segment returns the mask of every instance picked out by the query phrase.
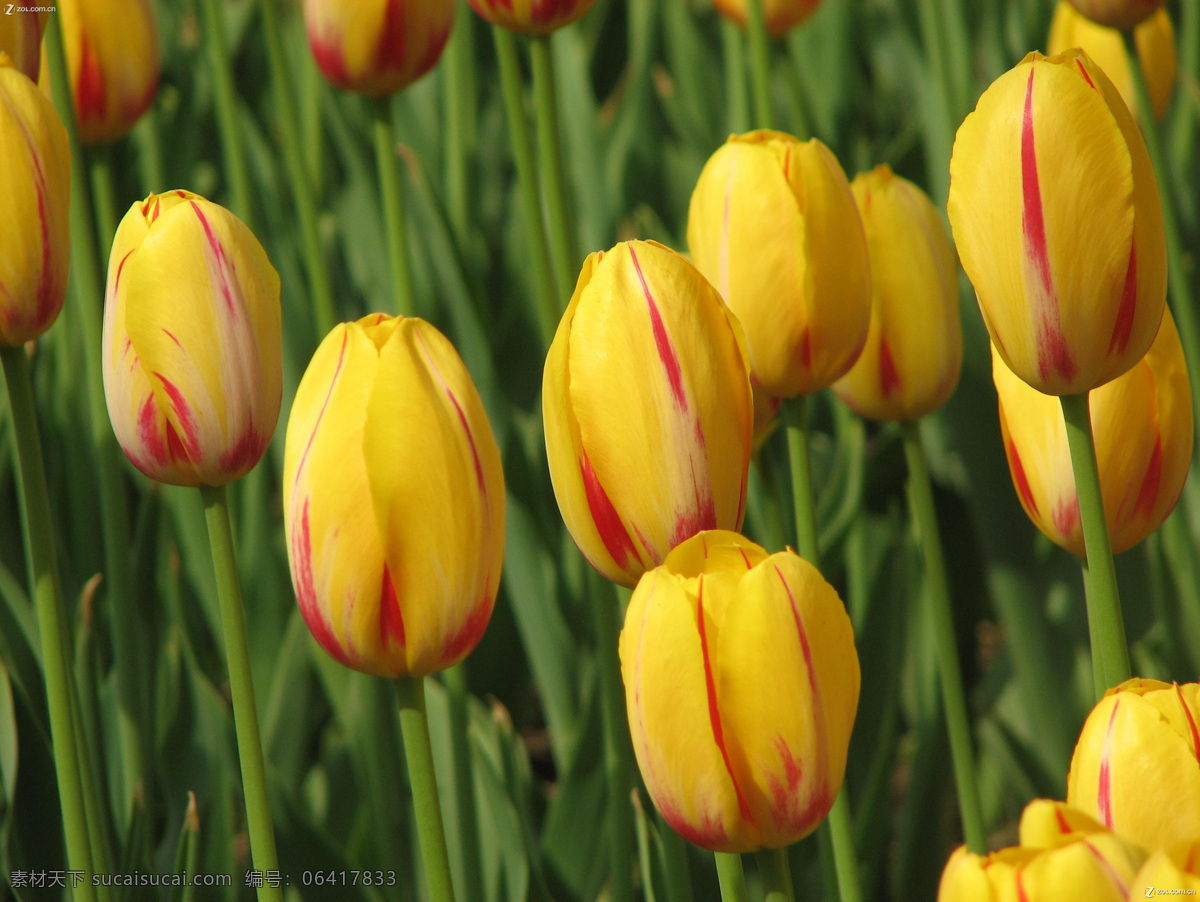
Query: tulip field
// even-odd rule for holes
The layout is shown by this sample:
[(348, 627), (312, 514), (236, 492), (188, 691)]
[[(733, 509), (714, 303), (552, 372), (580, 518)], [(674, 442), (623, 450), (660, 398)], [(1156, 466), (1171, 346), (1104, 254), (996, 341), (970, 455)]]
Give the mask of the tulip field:
[(368, 902), (1051, 902), (1112, 902), (1200, 892), (1200, 477), (1192, 476), (1200, 411), (1200, 1), (1163, 0), (60, 0), (53, 6), (0, 5), (0, 805), (0, 899), (111, 902), (234, 900)]

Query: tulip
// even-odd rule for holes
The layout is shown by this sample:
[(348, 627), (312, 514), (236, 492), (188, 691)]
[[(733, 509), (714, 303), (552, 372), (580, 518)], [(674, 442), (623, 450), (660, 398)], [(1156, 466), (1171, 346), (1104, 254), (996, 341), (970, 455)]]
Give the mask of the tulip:
[[(802, 23), (811, 16), (822, 0), (762, 0), (767, 31), (771, 37), (779, 37), (792, 28)], [(721, 15), (745, 28), (747, 17), (747, 0), (713, 0), (715, 7)]]
[(468, 0), (473, 9), (488, 22), (512, 31), (528, 35), (545, 35), (577, 20), (589, 11), (596, 0)]
[(1178, 843), (1169, 850), (1159, 850), (1152, 855), (1135, 877), (1130, 899), (1153, 898), (1157, 889), (1169, 889), (1177, 891), (1190, 891), (1185, 894), (1193, 896), (1200, 894), (1200, 841)]
[(375, 675), (421, 677), (456, 664), (477, 645), (489, 620), (499, 584), (504, 544), (505, 492), (499, 452), (479, 396), (456, 350), (440, 332), (420, 319), (375, 315), (336, 327), (320, 345), (300, 383), (288, 424), (284, 468), (284, 522), (294, 587), (303, 617), (322, 648), (346, 666)]
[(773, 554), (735, 533), (710, 530), (694, 536), (672, 551), (661, 566), (645, 574), (631, 597), (619, 645), (630, 727), (637, 760), (648, 790), (664, 819), (687, 840), (712, 851), (737, 852), (785, 846), (812, 832), (826, 816), (841, 787), (860, 688), (860, 672), (851, 623), (836, 592), (813, 566), (790, 550)]
[(954, 391), (961, 366), (962, 340), (959, 318), (957, 269), (954, 252), (937, 209), (917, 185), (895, 176), (886, 164), (856, 177), (851, 186), (864, 225), (870, 256), (872, 307), (869, 333), (863, 351), (850, 371), (834, 385), (834, 390), (851, 409), (868, 419), (912, 421), (940, 407)]
[(0, 16), (0, 53), (7, 53), (17, 69), (33, 80), (37, 80), (40, 67), (40, 52), (42, 35), (48, 13), (42, 12), (22, 12)]
[(1096, 23), (1112, 28), (1126, 30), (1149, 18), (1165, 5), (1165, 0), (1069, 0), (1079, 13)]
[(948, 213), (963, 267), (975, 288), (983, 317), (997, 349), (1012, 371), (1039, 391), (1056, 395), (1080, 394), (1116, 378), (1140, 360), (1154, 339), (1165, 303), (1166, 257), (1163, 216), (1153, 169), (1137, 126), (1110, 80), (1084, 52), (1075, 49), (1049, 58), (1034, 52), (992, 84), (959, 129), (953, 151)]
[(404, 88), (430, 71), (438, 61), (451, 32), (455, 9), (454, 0), (423, 0), (419, 2), (404, 0), (304, 0), (303, 11), (310, 48), (321, 71), (337, 87), (373, 97), (391, 94)]
[(704, 529), (739, 528), (743, 520), (753, 426), (753, 403), (740, 330), (711, 285), (681, 256), (656, 242), (627, 242), (588, 257), (548, 353), (543, 377), (543, 417), (550, 474), (562, 516), (576, 544), (593, 567), (612, 581), (631, 587), (646, 570), (660, 564), (673, 547)]
[[(1060, 0), (1055, 11), (1048, 40), (1048, 51), (1052, 54), (1060, 53), (1073, 47), (1082, 47), (1106, 73), (1131, 111), (1136, 112), (1137, 106), (1125, 43), (1119, 31), (1097, 24), (1079, 13), (1067, 0)], [(1134, 35), (1139, 57), (1157, 118), (1161, 119), (1165, 113), (1175, 85), (1177, 64), (1174, 29), (1168, 11), (1160, 9), (1134, 28)]]
[(131, 463), (153, 480), (182, 486), (219, 486), (244, 476), (260, 459), (275, 432), (282, 390), (280, 282), (261, 245), (247, 227), (229, 211), (188, 191), (174, 191), (134, 203), (119, 224), (110, 257), (103, 324), (103, 374), (108, 411), (117, 437)]
[(0, 346), (18, 346), (44, 333), (55, 321), (63, 305), (67, 285), (69, 246), (70, 157), (67, 134), (51, 102), (31, 80), (9, 65), (7, 56), (0, 55), (0, 172), (4, 173), (3, 214), (0, 218)]
[(1172, 684), (1134, 678), (1108, 690), (1087, 718), (1074, 751), (1068, 778), (1068, 803), (1093, 816), (1111, 830), (1151, 851), (1170, 848), (1181, 842), (1200, 839), (1200, 683)]
[(864, 345), (870, 324), (871, 294), (868, 250), (862, 222), (844, 174), (834, 155), (817, 140), (802, 142), (779, 132), (760, 131), (732, 137), (709, 159), (693, 193), (689, 210), (688, 243), (697, 268), (715, 285), (745, 331), (755, 385), (780, 398), (812, 393), (832, 384), (850, 369)]
[[(1090, 393), (1090, 409), (1106, 519), (1114, 553), (1127, 550), (1158, 528), (1172, 511), (1180, 495), (1189, 470), (1193, 446), (1193, 417), (1186, 363), (1176, 327), (1168, 309), (1164, 314), (1159, 334), (1144, 358), (1125, 374)], [(1034, 390), (1015, 376), (993, 347), (993, 376), (999, 398), (1000, 423), (1012, 479), (1025, 512), (1046, 536), (1076, 556), (1084, 556), (1084, 540), (1064, 418), (1057, 399)]]
[(152, 104), (157, 93), (160, 70), (159, 48), (153, 3), (148, 0), (60, 0), (58, 6), (80, 138), (84, 143), (102, 143), (116, 140), (126, 135)]

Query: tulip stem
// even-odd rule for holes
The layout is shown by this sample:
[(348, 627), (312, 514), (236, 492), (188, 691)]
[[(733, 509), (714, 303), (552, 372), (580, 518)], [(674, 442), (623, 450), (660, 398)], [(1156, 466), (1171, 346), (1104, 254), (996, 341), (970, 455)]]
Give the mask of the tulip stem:
[(924, 558), (924, 585), (928, 614), (933, 628), (938, 658), (937, 662), (948, 729), (964, 836), (969, 850), (980, 855), (986, 853), (986, 836), (976, 780), (969, 714), (965, 698), (944, 559), (929, 471), (921, 440), (919, 422), (905, 422), (902, 427), (905, 453), (908, 466), (909, 503)]
[(116, 210), (115, 191), (111, 166), (112, 154), (111, 147), (105, 145), (91, 148), (89, 155), (91, 164), (91, 186), (95, 210), (98, 246), (101, 250), (101, 257), (104, 248), (111, 246), (119, 222)]
[[(236, 89), (229, 59), (219, 0), (202, 0), (203, 29), (209, 65), (213, 79), (214, 107), (219, 135), (224, 173), (227, 178), (233, 210), (249, 228), (253, 228), (253, 216), (252, 197), (240, 125)], [(155, 190), (161, 190), (163, 186), (156, 186)]]
[(762, 129), (772, 129), (774, 120), (771, 102), (770, 79), (770, 47), (763, 4), (763, 0), (748, 0), (746, 18), (755, 110), (755, 127)]
[(1119, 595), (1102, 495), (1090, 417), (1088, 393), (1060, 397), (1069, 445), (1085, 545), (1085, 576), (1089, 626), (1092, 639), (1092, 654), (1100, 660), (1099, 672), (1103, 677), (1103, 682), (1095, 687), (1097, 698), (1101, 697), (1106, 689), (1130, 678), (1131, 670)]
[[(220, 606), (242, 780), (253, 865), (259, 871), (278, 871), (278, 865), (252, 675), (240, 581), (238, 575), (225, 487), (202, 486), (200, 490), (204, 504)], [(257, 890), (259, 900), (283, 900), (280, 888), (265, 885)]]
[(748, 902), (749, 898), (746, 885), (741, 854), (716, 852), (715, 857), (722, 902)]
[(415, 809), (419, 839), (431, 902), (454, 902), (454, 893), (427, 721), (424, 678), (403, 676), (396, 679), (396, 691), (400, 709), (400, 721)]
[(564, 169), (556, 90), (553, 51), (549, 35), (530, 38), (530, 45), (538, 134), (538, 143), (541, 178), (549, 222), (549, 235), (558, 293), (558, 307), (563, 310), (572, 291), (574, 275), (579, 263), (573, 223), (568, 212), (568, 192)]
[(549, 246), (541, 210), (541, 198), (537, 175), (531, 130), (525, 110), (516, 40), (512, 32), (499, 26), (493, 26), (493, 38), (500, 71), (507, 124), (520, 191), (527, 246), (530, 254), (538, 317), (544, 348), (549, 347), (557, 327), (565, 297), (558, 299)]
[(455, 0), (459, 9), (456, 23), (444, 51), (440, 74), (445, 143), (444, 148), (445, 189), (447, 209), (460, 246), (467, 251), (470, 232), (470, 194), (469, 137), (478, 117), (474, 76), (473, 35), (475, 18), (460, 0)]
[(372, 100), (373, 135), (384, 214), (396, 312), (405, 317), (414, 315), (412, 282), (407, 247), (403, 183), (398, 172), (396, 154), (396, 139), (393, 125), (390, 95)]
[(764, 892), (764, 902), (794, 902), (792, 882), (786, 848), (778, 849), (763, 849), (757, 852), (756, 857)]
[(2, 347), (0, 353), (7, 388), (26, 545), (27, 563), (39, 624), (55, 766), (70, 868), (85, 873), (85, 880), (74, 890), (76, 900), (95, 900), (91, 885), (93, 868), (77, 746), (78, 741), (71, 700), (72, 675), (67, 650), (70, 644), (58, 573), (45, 472), (28, 364), (23, 347)]
[(328, 265), (320, 240), (315, 192), (306, 170), (297, 106), (275, 6), (276, 0), (259, 0), (275, 108), (278, 112), (283, 155), (303, 240), (303, 258), (307, 271), (318, 341), (322, 340), (337, 324), (337, 310), (334, 302)]
[(477, 809), (474, 792), (473, 766), (469, 724), (469, 704), (470, 698), (466, 659), (442, 672), (448, 700), (450, 728), (454, 770), (455, 795), (462, 866), (461, 890), (465, 899), (484, 899)]

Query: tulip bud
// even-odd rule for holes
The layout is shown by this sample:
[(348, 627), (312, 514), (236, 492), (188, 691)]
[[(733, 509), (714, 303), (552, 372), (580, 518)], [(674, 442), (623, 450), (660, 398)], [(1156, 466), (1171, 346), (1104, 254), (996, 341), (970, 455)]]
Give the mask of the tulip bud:
[(1166, 301), (1166, 256), (1163, 217), (1154, 173), (1139, 130), (1109, 79), (1083, 51), (1073, 50), (1047, 59), (1034, 52), (989, 87), (958, 131), (952, 158), (948, 213), (963, 267), (974, 286), (991, 339), (1011, 370), (1039, 391), (1060, 396), (1088, 391), (1121, 375), (1143, 356), (1155, 337)]
[(1145, 20), (1165, 5), (1165, 0), (1070, 0), (1071, 4), (1084, 16), (1096, 23), (1112, 28), (1126, 30)]
[(859, 696), (860, 672), (851, 623), (836, 592), (813, 566), (790, 550), (773, 554), (735, 533), (711, 530), (692, 537), (670, 553), (661, 567), (645, 573), (631, 597), (619, 646), (631, 732), (637, 760), (648, 790), (664, 819), (688, 841), (712, 851), (738, 852), (785, 846), (811, 833), (826, 816), (841, 786)]
[(584, 556), (604, 577), (631, 587), (646, 570), (660, 564), (672, 548), (703, 529), (739, 528), (743, 520), (753, 426), (753, 406), (741, 331), (713, 288), (682, 256), (657, 243), (635, 241), (588, 256), (548, 354), (543, 376), (543, 417), (550, 475), (563, 519)]
[(395, 93), (423, 76), (435, 66), (450, 35), (455, 13), (455, 0), (422, 0), (416, 3), (405, 0), (304, 0), (303, 10), (309, 44), (314, 58), (324, 75), (337, 87), (373, 97)]
[(1146, 862), (1135, 878), (1130, 899), (1154, 898), (1158, 889), (1169, 889), (1175, 891), (1170, 894), (1195, 896), (1200, 894), (1200, 841), (1178, 843), (1171, 848), (1157, 851)]
[(11, 66), (7, 56), (0, 53), (0, 169), (4, 180), (0, 237), (0, 346), (18, 346), (44, 333), (55, 322), (65, 299), (69, 258), (69, 229), (70, 159), (67, 133), (51, 102), (31, 80)]
[[(772, 37), (779, 37), (792, 28), (804, 22), (817, 8), (822, 0), (762, 0), (764, 16), (768, 33)], [(747, 17), (747, 0), (713, 0), (715, 7), (721, 15), (745, 28)]]
[[(1055, 11), (1048, 40), (1048, 52), (1053, 55), (1080, 46), (1108, 76), (1131, 111), (1138, 111), (1124, 40), (1118, 30), (1097, 24), (1079, 13), (1067, 0), (1060, 0)], [(1160, 9), (1135, 27), (1134, 35), (1138, 51), (1139, 62), (1143, 69), (1156, 117), (1162, 119), (1174, 90), (1177, 70), (1177, 59), (1174, 30), (1168, 11)]]
[(111, 142), (125, 136), (152, 104), (157, 93), (160, 69), (159, 47), (154, 9), (150, 0), (59, 0), (58, 6), (80, 138), (85, 143)]
[(437, 329), (420, 319), (375, 315), (336, 327), (319, 346), (299, 385), (288, 423), (284, 469), (284, 520), (293, 582), (300, 609), (314, 637), (329, 654), (348, 667), (382, 677), (423, 676), (456, 664), (476, 646), (488, 624), (499, 584), (505, 538), (505, 491), (499, 451), (476, 388), (453, 346)]
[(1091, 815), (1113, 831), (1150, 851), (1169, 848), (1181, 842), (1200, 840), (1200, 684), (1168, 684), (1153, 680), (1132, 679), (1108, 690), (1086, 720), (1075, 749), (1068, 778), (1068, 803)]
[(804, 142), (778, 132), (760, 131), (732, 137), (709, 159), (693, 193), (689, 210), (688, 243), (697, 268), (715, 285), (745, 331), (755, 385), (781, 398), (812, 393), (832, 384), (850, 369), (864, 345), (870, 324), (871, 292), (868, 250), (860, 216), (844, 174), (834, 155), (816, 139)]
[(954, 252), (938, 211), (917, 185), (895, 176), (886, 164), (856, 177), (851, 186), (861, 214), (870, 255), (872, 302), (870, 327), (864, 348), (851, 370), (834, 385), (835, 392), (852, 410), (869, 419), (905, 421), (915, 420), (941, 406), (953, 392), (961, 369), (962, 339), (959, 319), (957, 270)]
[[(1159, 527), (1176, 505), (1190, 467), (1193, 444), (1193, 417), (1186, 363), (1174, 321), (1167, 309), (1155, 342), (1142, 360), (1122, 376), (1090, 392), (1089, 405), (1106, 519), (1114, 553), (1131, 548)], [(993, 346), (993, 376), (999, 398), (1000, 422), (1012, 479), (1024, 510), (1047, 537), (1075, 555), (1084, 556), (1085, 548), (1069, 446), (1059, 399), (1037, 392), (1011, 373)]]
[(261, 245), (249, 229), (231, 212), (188, 191), (173, 191), (135, 203), (119, 224), (110, 256), (103, 327), (103, 373), (108, 410), (116, 436), (133, 465), (153, 480), (178, 486), (223, 485), (243, 476), (256, 465), (269, 443), (277, 423), (282, 389), (280, 282)]
[(33, 80), (37, 80), (40, 67), (40, 52), (42, 35), (48, 13), (42, 12), (18, 12), (5, 15), (0, 14), (0, 53), (7, 53), (17, 69)]
[(530, 35), (545, 35), (577, 20), (588, 12), (596, 0), (468, 0), (473, 9), (488, 22), (518, 33)]

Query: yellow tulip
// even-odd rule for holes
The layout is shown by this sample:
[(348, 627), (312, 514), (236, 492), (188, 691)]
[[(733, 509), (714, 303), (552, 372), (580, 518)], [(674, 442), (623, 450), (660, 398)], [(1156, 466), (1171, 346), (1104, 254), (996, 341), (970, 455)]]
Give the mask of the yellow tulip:
[(813, 566), (790, 550), (772, 554), (734, 532), (712, 531), (695, 536), (674, 549), (661, 566), (645, 574), (631, 597), (619, 645), (630, 726), (637, 760), (648, 790), (664, 819), (686, 839), (709, 850), (736, 852), (785, 846), (812, 832), (826, 816), (841, 786), (859, 696), (860, 672), (851, 623), (836, 592)]
[(17, 69), (33, 80), (37, 80), (40, 67), (40, 52), (42, 35), (48, 13), (42, 12), (16, 12), (5, 15), (0, 9), (0, 53), (7, 53)]
[(70, 159), (67, 133), (51, 102), (28, 77), (11, 67), (8, 56), (0, 53), (0, 171), (3, 175), (3, 214), (0, 218), (0, 345), (18, 346), (44, 333), (56, 320), (64, 301), (67, 284), (69, 253), (69, 229)]
[(223, 485), (244, 475), (258, 462), (270, 442), (279, 415), (282, 387), (280, 282), (261, 245), (247, 227), (229, 211), (188, 191), (174, 191), (134, 203), (118, 226), (110, 258), (104, 311), (103, 372), (108, 411), (117, 437), (132, 463), (153, 480), (176, 485)]
[[(814, 13), (822, 0), (762, 0), (767, 30), (772, 37), (779, 37), (792, 28), (802, 23)], [(713, 0), (715, 7), (721, 15), (744, 28), (747, 16), (747, 0)]]
[(870, 327), (864, 349), (852, 369), (833, 386), (837, 395), (856, 412), (869, 419), (912, 421), (940, 407), (953, 393), (961, 369), (962, 339), (959, 317), (957, 269), (954, 251), (937, 209), (917, 185), (895, 176), (885, 164), (871, 172), (858, 175), (851, 185), (864, 224), (870, 256), (872, 303)]
[(473, 9), (488, 22), (516, 32), (531, 35), (545, 35), (579, 19), (591, 8), (596, 0), (468, 0)]
[(452, 29), (455, 9), (454, 0), (422, 0), (416, 3), (405, 0), (304, 0), (303, 10), (309, 44), (317, 64), (328, 80), (338, 87), (372, 97), (395, 93), (422, 77), (436, 65)]
[(1151, 851), (1170, 848), (1181, 842), (1200, 840), (1200, 685), (1193, 683), (1179, 685), (1135, 678), (1109, 690), (1088, 716), (1075, 749), (1068, 778), (1068, 803), (1086, 812), (1123, 837)]
[[(1156, 339), (1144, 358), (1124, 375), (1090, 392), (1090, 411), (1105, 511), (1113, 552), (1121, 552), (1138, 543), (1161, 525), (1177, 503), (1190, 467), (1193, 444), (1193, 416), (1186, 364), (1176, 327), (1168, 309)], [(1074, 554), (1084, 556), (1084, 541), (1064, 419), (1058, 399), (1035, 391), (1011, 373), (993, 346), (993, 376), (999, 398), (1000, 422), (1012, 479), (1024, 510), (1047, 537)]]
[(437, 329), (420, 319), (376, 315), (337, 326), (319, 346), (300, 383), (287, 427), (284, 473), (284, 521), (294, 587), (302, 614), (318, 643), (338, 661), (359, 671), (393, 678), (403, 675), (424, 676), (457, 663), (475, 647), (488, 624), (499, 584), (505, 536), (505, 490), (499, 451), (476, 388), (453, 346)]
[(1145, 20), (1166, 4), (1164, 0), (1069, 0), (1082, 15), (1095, 22), (1111, 28), (1126, 30)]
[(86, 143), (110, 142), (125, 136), (152, 104), (157, 94), (160, 70), (159, 46), (153, 3), (148, 0), (59, 0), (58, 6), (80, 137)]
[(948, 212), (962, 264), (975, 288), (985, 323), (1002, 358), (1021, 379), (1048, 395), (1084, 393), (1121, 375), (1142, 357), (1154, 339), (1165, 303), (1166, 255), (1163, 218), (1155, 176), (1139, 130), (1109, 79), (1083, 51), (1073, 50), (1047, 59), (1034, 52), (986, 89), (977, 106), (960, 127), (953, 150)]
[[(1048, 53), (1057, 54), (1074, 47), (1081, 47), (1108, 76), (1131, 111), (1136, 112), (1137, 107), (1125, 44), (1119, 30), (1099, 25), (1082, 15), (1066, 0), (1060, 0), (1056, 8), (1048, 40)], [(1134, 33), (1140, 63), (1144, 71), (1156, 118), (1162, 119), (1174, 90), (1177, 68), (1177, 59), (1174, 30), (1168, 11), (1160, 9), (1136, 27)]]
[(831, 152), (817, 140), (802, 142), (782, 133), (763, 131), (731, 137), (707, 162), (691, 198), (687, 239), (696, 266), (717, 288), (745, 331), (755, 385), (780, 398), (812, 393), (832, 384), (850, 369), (864, 345), (870, 324), (871, 290), (867, 243), (858, 210), (842, 169)]
[(710, 283), (680, 255), (656, 242), (627, 242), (588, 257), (548, 354), (543, 376), (543, 417), (550, 474), (563, 519), (584, 556), (604, 577), (631, 587), (646, 570), (660, 564), (672, 548), (703, 529), (739, 528), (743, 519), (753, 425), (753, 406), (741, 332)]
[(1200, 894), (1200, 841), (1178, 843), (1170, 849), (1159, 850), (1152, 855), (1135, 877), (1130, 899), (1154, 898), (1162, 893), (1157, 891), (1172, 891), (1169, 895), (1186, 895), (1195, 896)]

